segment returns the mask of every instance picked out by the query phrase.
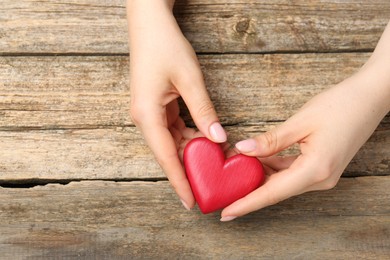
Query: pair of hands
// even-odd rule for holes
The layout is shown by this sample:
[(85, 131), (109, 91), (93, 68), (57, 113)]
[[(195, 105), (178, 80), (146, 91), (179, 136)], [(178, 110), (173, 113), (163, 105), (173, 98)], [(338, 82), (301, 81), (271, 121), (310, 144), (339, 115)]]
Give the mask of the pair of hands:
[[(230, 153), (239, 152), (251, 156), (257, 156), (265, 166), (267, 176), (265, 184), (245, 197), (233, 203), (222, 211), (222, 221), (227, 221), (308, 191), (329, 189), (335, 186), (345, 168), (359, 149), (366, 141), (389, 110), (390, 93), (389, 89), (390, 81), (385, 71), (378, 76), (378, 64), (382, 65), (378, 55), (374, 56), (358, 73), (330, 89), (316, 96), (301, 108), (297, 113), (282, 124), (268, 132), (236, 144), (236, 149)], [(131, 114), (134, 122), (138, 126), (183, 204), (188, 210), (196, 204), (180, 158), (187, 142), (196, 137), (204, 136), (217, 143), (225, 143), (227, 138), (208, 95), (198, 61), (194, 50), (182, 34), (172, 14), (173, 1), (154, 3), (150, 6), (147, 1), (135, 3), (129, 2), (128, 9), (131, 54), (130, 58), (131, 88), (132, 95)], [(199, 131), (186, 127), (184, 121), (179, 115), (179, 108), (177, 100), (181, 95)], [(275, 155), (296, 143), (300, 144), (300, 156), (279, 157)]]

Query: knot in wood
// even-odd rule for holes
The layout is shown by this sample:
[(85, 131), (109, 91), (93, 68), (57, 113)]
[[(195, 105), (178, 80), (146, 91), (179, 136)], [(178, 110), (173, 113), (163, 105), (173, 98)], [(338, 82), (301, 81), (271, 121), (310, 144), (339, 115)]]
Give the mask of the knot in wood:
[(246, 19), (242, 20), (237, 23), (235, 28), (237, 32), (242, 33), (247, 33), (250, 25), (250, 21), (249, 19)]

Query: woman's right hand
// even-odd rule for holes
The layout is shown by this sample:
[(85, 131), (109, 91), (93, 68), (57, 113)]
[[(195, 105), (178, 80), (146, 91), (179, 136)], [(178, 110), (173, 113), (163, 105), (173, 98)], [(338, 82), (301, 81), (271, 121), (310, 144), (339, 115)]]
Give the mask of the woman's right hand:
[[(225, 142), (227, 138), (226, 134), (219, 122), (217, 115), (207, 92), (198, 60), (192, 47), (182, 34), (172, 13), (174, 1), (170, 0), (159, 1), (151, 0), (128, 0), (127, 9), (129, 30), (130, 58), (131, 115), (134, 122), (141, 131), (145, 139), (185, 207), (189, 210), (196, 204), (182, 164), (178, 155), (179, 149), (192, 138), (199, 136), (204, 136), (217, 143)], [(200, 133), (193, 129), (187, 128), (179, 114), (179, 108), (177, 100), (181, 95)]]
[[(294, 115), (282, 124), (266, 133), (236, 144), (237, 150), (244, 154), (261, 158), (268, 170), (268, 176), (264, 185), (246, 196), (230, 205), (222, 211), (222, 221), (227, 221), (274, 204), (293, 196), (306, 192), (334, 188), (342, 173), (357, 152), (374, 131), (382, 119), (390, 110), (390, 23), (389, 23), (378, 44), (372, 56), (359, 72), (333, 87), (319, 94), (309, 101)], [(300, 156), (283, 157), (274, 156), (281, 151), (295, 143), (299, 144), (301, 152)]]

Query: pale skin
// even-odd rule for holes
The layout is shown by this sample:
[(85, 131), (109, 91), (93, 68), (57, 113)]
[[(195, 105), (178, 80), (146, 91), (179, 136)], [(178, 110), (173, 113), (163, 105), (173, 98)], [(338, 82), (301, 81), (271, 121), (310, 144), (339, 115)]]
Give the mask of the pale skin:
[[(196, 204), (182, 164), (179, 157), (178, 152), (187, 140), (203, 135), (215, 142), (222, 143), (226, 141), (226, 134), (219, 122), (216, 112), (206, 90), (201, 70), (195, 53), (189, 42), (185, 39), (178, 26), (172, 13), (174, 1), (166, 0), (128, 0), (127, 5), (129, 29), (131, 89), (131, 111), (132, 119), (141, 131), (159, 163), (182, 202), (185, 208), (190, 209)], [(177, 99), (180, 95), (183, 98), (200, 133), (185, 126), (184, 122), (179, 116), (179, 110)]]
[[(367, 140), (390, 109), (390, 24), (388, 24), (373, 54), (363, 67), (355, 74), (333, 87), (314, 97), (308, 102), (294, 115), (281, 125), (265, 133), (237, 143), (233, 151), (228, 152), (229, 155), (239, 152), (251, 156), (257, 156), (265, 165), (267, 176), (265, 184), (245, 197), (226, 207), (221, 214), (221, 221), (228, 221), (279, 202), (288, 198), (310, 191), (331, 189), (336, 185), (343, 171), (360, 148)], [(208, 96), (199, 65), (194, 51), (182, 34), (172, 14), (173, 0), (128, 0), (128, 12), (130, 43), (131, 82), (132, 100), (131, 115), (187, 210), (192, 208), (195, 203), (180, 157), (185, 144), (194, 137), (205, 136), (215, 142), (222, 143), (226, 142), (226, 134), (220, 125), (217, 115)], [(179, 96), (183, 98), (199, 131), (186, 127), (179, 115), (177, 100)], [(300, 147), (300, 155), (287, 157), (275, 156), (281, 151), (297, 143)]]

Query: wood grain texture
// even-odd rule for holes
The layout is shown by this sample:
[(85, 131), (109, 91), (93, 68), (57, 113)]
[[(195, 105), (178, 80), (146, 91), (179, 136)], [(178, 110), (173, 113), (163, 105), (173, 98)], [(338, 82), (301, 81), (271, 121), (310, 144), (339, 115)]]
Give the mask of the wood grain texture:
[[(145, 144), (141, 135), (134, 127), (118, 127), (110, 129), (104, 129), (54, 130), (18, 132), (10, 131), (0, 131), (0, 182), (17, 182), (55, 180), (104, 179), (102, 180), (125, 179), (165, 178), (165, 176), (155, 161), (151, 152)], [(358, 153), (347, 168), (343, 176), (390, 175), (390, 129), (383, 131), (377, 131)], [(235, 126), (226, 128), (230, 135), (229, 140), (233, 143), (271, 128), (276, 124), (267, 123), (254, 126)]]
[[(119, 56), (103, 57), (28, 57), (0, 57), (0, 107), (1, 151), (1, 180), (62, 179), (105, 179), (160, 178), (164, 176), (154, 161), (149, 149), (145, 147), (140, 135), (134, 128), (129, 115), (130, 99), (128, 84), (128, 58)], [(245, 137), (254, 135), (286, 119), (314, 95), (344, 79), (356, 71), (368, 57), (369, 53), (345, 53), (341, 54), (201, 55), (200, 60), (209, 92), (223, 125), (233, 125), (229, 129), (232, 143)], [(389, 143), (390, 115), (382, 121), (378, 131), (348, 168), (346, 174), (355, 176), (368, 175), (389, 175)], [(188, 124), (192, 124), (188, 113), (184, 109), (183, 114)]]
[(84, 0), (80, 1), (74, 0), (65, 1), (57, 0), (53, 1), (27, 0), (18, 1), (4, 0), (0, 8), (0, 20), (2, 24), (0, 31), (0, 47), (1, 53), (107, 53), (128, 52), (127, 35), (127, 29), (125, 5), (126, 0), (114, 0), (110, 1), (102, 0)]
[[(355, 157), (343, 176), (366, 176), (355, 178), (342, 178), (334, 190), (314, 192), (293, 198), (230, 223), (219, 223), (219, 214), (204, 216), (196, 209), (191, 212), (185, 211), (129, 116), (130, 103), (127, 32), (125, 0), (2, 0), (0, 8), (0, 259), (313, 259), (387, 259), (390, 253), (390, 113), (383, 121), (370, 139)], [(368, 57), (389, 20), (390, 4), (388, 0), (255, 1), (235, 0), (177, 0), (174, 13), (182, 30), (197, 51), (210, 95), (232, 143), (267, 130), (285, 120), (314, 95), (339, 82), (358, 70)], [(47, 182), (70, 183), (66, 185), (33, 186)], [(188, 113), (181, 103), (186, 123), (193, 125)], [(297, 152), (295, 147), (286, 153)], [(255, 53), (272, 53), (263, 56)]]
[[(197, 52), (219, 53), (224, 52), (266, 52), (327, 51), (372, 50), (389, 20), (390, 4), (388, 0), (375, 0), (371, 1), (359, 0), (340, 1), (336, 0), (312, 1), (299, 1), (275, 0), (271, 1), (219, 0), (177, 0), (175, 13), (182, 30)], [(83, 0), (79, 1), (73, 0), (66, 1), (54, 0), (23, 0), (19, 1), (3, 0), (0, 9), (0, 54), (27, 53), (128, 53), (125, 0)]]
[(334, 190), (306, 194), (286, 201), (229, 223), (219, 223), (219, 213), (203, 216), (197, 209), (189, 212), (183, 208), (167, 182), (148, 183), (144, 182), (120, 183), (95, 181), (89, 182), (72, 183), (65, 186), (57, 185), (50, 185), (28, 189), (0, 189), (0, 249), (3, 258), (22, 259), (48, 258), (87, 259), (200, 259), (253, 259), (266, 258), (289, 259), (320, 259), (336, 257), (342, 259), (385, 259), (390, 253), (390, 189), (390, 177), (344, 178)]
[(342, 50), (364, 50), (373, 48), (389, 20), (390, 3), (386, 0), (372, 1), (338, 1), (334, 0), (316, 1), (296, 1), (292, 2), (287, 0), (265, 1), (214, 1), (201, 0), (197, 1), (178, 1), (176, 12), (178, 14), (177, 19), (185, 35), (193, 45), (198, 52), (289, 52), (293, 51), (316, 52)]
[[(23, 129), (61, 129), (90, 127), (124, 126), (133, 125), (129, 113), (130, 104), (128, 57), (0, 57), (0, 130)], [(200, 60), (209, 92), (222, 123), (231, 125), (241, 123), (250, 124), (262, 121), (279, 121), (287, 119), (308, 100), (316, 94), (348, 77), (359, 69), (368, 57), (369, 53), (342, 53), (344, 54), (240, 55), (200, 55)], [(189, 122), (188, 113), (184, 115)]]

